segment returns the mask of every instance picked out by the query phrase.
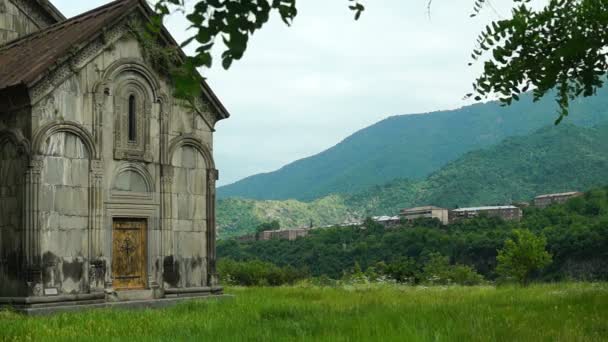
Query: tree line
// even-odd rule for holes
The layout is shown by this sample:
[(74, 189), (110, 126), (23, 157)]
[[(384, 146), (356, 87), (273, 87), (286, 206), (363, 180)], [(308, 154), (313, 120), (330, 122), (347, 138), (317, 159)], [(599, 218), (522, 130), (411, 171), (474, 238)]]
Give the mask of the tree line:
[[(399, 282), (418, 283), (428, 283), (430, 278), (438, 276), (437, 283), (452, 281), (460, 276), (465, 284), (471, 280), (477, 283), (477, 274), (485, 281), (501, 281), (509, 277), (521, 282), (538, 281), (583, 280), (591, 281), (608, 280), (608, 187), (603, 187), (589, 192), (564, 204), (554, 205), (544, 209), (526, 208), (521, 222), (507, 222), (495, 217), (482, 216), (462, 221), (449, 226), (444, 226), (436, 220), (422, 219), (389, 229), (368, 220), (362, 228), (343, 227), (315, 230), (307, 237), (293, 241), (281, 240), (239, 242), (234, 240), (220, 241), (218, 245), (218, 255), (223, 259), (238, 263), (257, 261), (274, 265), (279, 269), (287, 268), (297, 275), (292, 280), (307, 277), (334, 280), (347, 278), (360, 273), (371, 279), (375, 277), (387, 277)], [(522, 255), (513, 255), (514, 245), (527, 244)], [(525, 250), (536, 251), (526, 256)], [(531, 263), (540, 267), (527, 267)]]

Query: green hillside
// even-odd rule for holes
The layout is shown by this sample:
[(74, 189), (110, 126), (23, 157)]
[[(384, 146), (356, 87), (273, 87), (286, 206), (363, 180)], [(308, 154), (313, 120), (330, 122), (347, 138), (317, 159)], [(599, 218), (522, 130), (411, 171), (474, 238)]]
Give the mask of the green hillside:
[(222, 199), (218, 205), (218, 222), (221, 237), (240, 235), (252, 231), (258, 224), (276, 219), (286, 228), (308, 226), (312, 220), (314, 225), (336, 224), (358, 217), (377, 215), (395, 214), (403, 207), (432, 204), (449, 207), (489, 204), (503, 204), (521, 200), (528, 200), (541, 193), (588, 189), (605, 184), (608, 179), (608, 124), (587, 128), (565, 124), (543, 128), (529, 135), (508, 138), (495, 146), (467, 153), (421, 181), (395, 180), (384, 185), (374, 186), (354, 194), (333, 195), (308, 203), (294, 200), (282, 201), (262, 201), (239, 199)]
[(393, 182), (383, 186), (374, 187), (348, 197), (346, 202), (349, 207), (364, 208), (367, 214), (396, 213), (405, 206), (432, 204), (447, 207), (502, 204), (528, 200), (541, 193), (558, 192), (587, 189), (604, 184), (608, 181), (608, 124), (603, 124), (592, 128), (584, 128), (571, 125), (549, 126), (527, 136), (507, 138), (499, 144), (489, 148), (468, 153), (429, 176), (426, 180), (415, 183), (406, 180)]
[[(505, 108), (496, 103), (477, 104), (454, 110), (425, 114), (393, 116), (357, 132), (332, 148), (311, 157), (296, 161), (274, 172), (252, 176), (230, 185), (218, 189), (219, 198), (236, 197), (259, 199), (294, 199), (309, 201), (334, 193), (353, 193), (375, 185), (380, 185), (399, 178), (421, 180), (467, 152), (494, 145), (508, 137), (527, 134), (550, 124), (555, 120), (557, 113), (554, 101), (547, 100), (534, 103), (527, 96), (522, 101)], [(584, 127), (591, 127), (608, 118), (608, 92), (604, 91), (597, 96), (578, 100), (572, 104), (571, 114), (564, 122)]]

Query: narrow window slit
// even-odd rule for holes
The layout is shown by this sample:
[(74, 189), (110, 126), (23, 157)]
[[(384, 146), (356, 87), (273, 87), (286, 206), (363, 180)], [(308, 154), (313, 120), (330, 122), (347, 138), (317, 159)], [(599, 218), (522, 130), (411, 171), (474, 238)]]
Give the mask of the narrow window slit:
[(128, 135), (129, 141), (134, 142), (136, 141), (137, 137), (137, 133), (136, 124), (137, 126), (136, 117), (136, 99), (134, 95), (130, 95), (129, 100), (128, 124)]

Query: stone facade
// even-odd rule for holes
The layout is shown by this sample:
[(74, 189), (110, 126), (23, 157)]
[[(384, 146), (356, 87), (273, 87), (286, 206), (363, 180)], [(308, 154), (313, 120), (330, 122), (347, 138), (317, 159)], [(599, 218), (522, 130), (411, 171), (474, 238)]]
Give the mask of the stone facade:
[(220, 292), (215, 273), (215, 185), (218, 175), (212, 156), (214, 124), (228, 115), (214, 106), (206, 92), (199, 108), (190, 107), (170, 96), (173, 92), (169, 77), (158, 72), (147, 62), (142, 46), (132, 32), (133, 22), (143, 23), (146, 17), (136, 10), (132, 15), (83, 47), (64, 63), (55, 67), (27, 91), (20, 103), (17, 96), (4, 95), (12, 104), (0, 113), (0, 297), (13, 297), (92, 296), (98, 298), (116, 290), (112, 267), (116, 241), (113, 228), (117, 220), (126, 219), (140, 220), (145, 226), (145, 278), (143, 289), (153, 291), (154, 298), (187, 290), (191, 292)]
[(0, 0), (0, 46), (27, 34), (32, 33), (49, 26), (64, 18), (60, 14), (51, 12), (46, 9), (37, 1), (16, 0)]
[(403, 209), (400, 213), (400, 217), (405, 220), (411, 221), (422, 218), (433, 218), (437, 219), (444, 225), (449, 224), (449, 211), (448, 209), (432, 206), (422, 206), (424, 207), (419, 207)]
[(559, 204), (564, 203), (573, 198), (579, 197), (585, 194), (581, 192), (567, 192), (565, 193), (561, 193), (538, 195), (540, 196), (535, 197), (534, 202), (534, 206), (538, 208), (545, 208), (553, 204)]
[(511, 205), (504, 206), (491, 206), (479, 207), (463, 208), (455, 209), (450, 212), (450, 223), (456, 222), (461, 219), (464, 219), (476, 217), (483, 215), (490, 217), (499, 217), (507, 221), (520, 221), (523, 215), (522, 209), (518, 207)]

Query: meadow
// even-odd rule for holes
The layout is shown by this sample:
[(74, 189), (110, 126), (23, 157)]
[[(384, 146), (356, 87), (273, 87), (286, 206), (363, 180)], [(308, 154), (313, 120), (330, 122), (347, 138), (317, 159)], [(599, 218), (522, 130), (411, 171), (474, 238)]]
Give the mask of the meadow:
[(0, 311), (0, 340), (35, 341), (84, 341), (89, 340), (166, 341), (287, 341), (298, 340), (321, 341), (597, 341), (608, 340), (608, 283), (563, 283), (535, 285), (526, 288), (482, 286), (474, 287), (416, 287), (400, 285), (366, 285), (331, 287), (304, 286), (284, 287), (230, 288), (226, 291), (235, 297), (221, 301), (191, 301), (171, 308), (155, 310), (97, 310), (40, 317), (25, 317), (9, 311)]

